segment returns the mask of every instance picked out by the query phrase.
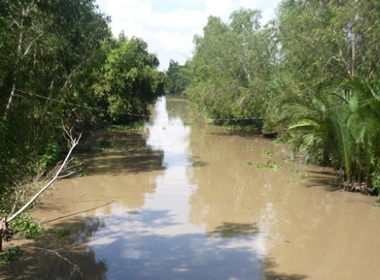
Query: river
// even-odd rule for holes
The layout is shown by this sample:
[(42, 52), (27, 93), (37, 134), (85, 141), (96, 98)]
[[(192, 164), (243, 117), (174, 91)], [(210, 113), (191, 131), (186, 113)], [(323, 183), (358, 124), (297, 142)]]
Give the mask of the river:
[[(57, 181), (30, 213), (44, 222), (45, 227), (53, 229), (34, 241), (16, 240), (12, 242), (21, 246), (23, 253), (19, 259), (1, 268), (2, 279), (216, 279), (220, 280), (267, 279), (321, 279), (326, 280), (379, 279), (378, 264), (380, 253), (380, 209), (374, 206), (376, 198), (337, 190), (331, 186), (335, 178), (328, 169), (303, 165), (297, 161), (290, 161), (287, 147), (250, 133), (233, 133), (225, 128), (209, 124), (192, 111), (185, 100), (162, 97), (154, 106), (151, 119), (143, 131), (93, 132), (92, 144), (107, 143), (101, 151), (81, 155), (84, 165), (84, 176)], [(59, 237), (58, 229), (69, 229), (70, 235)], [(11, 245), (4, 243), (5, 249)]]

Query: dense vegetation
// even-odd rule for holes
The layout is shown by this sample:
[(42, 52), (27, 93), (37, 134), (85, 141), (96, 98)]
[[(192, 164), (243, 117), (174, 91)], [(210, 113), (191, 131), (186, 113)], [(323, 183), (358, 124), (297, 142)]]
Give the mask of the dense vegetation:
[(340, 175), (342, 185), (347, 189), (377, 193), (380, 186), (380, 149), (377, 141), (380, 137), (380, 46), (377, 41), (380, 35), (380, 2), (375, 0), (361, 1), (349, 0), (345, 1), (327, 0), (312, 1), (294, 0), (283, 0), (280, 4), (276, 18), (264, 26), (260, 24), (260, 12), (256, 10), (239, 9), (231, 14), (229, 22), (223, 22), (220, 18), (211, 16), (203, 30), (203, 35), (197, 35), (194, 39), (195, 48), (194, 55), (183, 68), (186, 77), (190, 77), (190, 83), (185, 91), (191, 100), (206, 114), (214, 119), (262, 119), (264, 131), (274, 131), (286, 138), (293, 144), (295, 150), (303, 152), (309, 162), (333, 167)]
[(183, 94), (185, 89), (188, 85), (190, 81), (190, 78), (186, 76), (187, 70), (188, 69), (185, 65), (181, 65), (177, 62), (173, 60), (170, 60), (168, 70), (167, 68), (166, 74), (168, 79), (168, 83), (166, 84), (165, 89), (166, 93), (171, 94)]
[(80, 0), (76, 1), (64, 0), (48, 1), (22, 0), (18, 1), (4, 0), (0, 2), (0, 89), (0, 210), (8, 211), (27, 194), (29, 182), (33, 182), (37, 178), (42, 178), (48, 169), (61, 158), (67, 147), (62, 127), (69, 128), (75, 125), (98, 123), (122, 123), (129, 122), (148, 114), (148, 107), (156, 98), (164, 93), (165, 75), (157, 70), (159, 63), (155, 55), (148, 53), (146, 42), (137, 38), (127, 38), (122, 34), (116, 39), (111, 36), (108, 18), (101, 14), (92, 0)]
[(380, 46), (377, 42), (380, 35), (380, 4), (377, 0), (359, 1), (321, 0), (317, 1), (283, 0), (279, 6), (277, 18), (262, 26), (260, 11), (243, 9), (232, 12), (228, 23), (211, 15), (202, 35), (194, 36), (194, 56), (183, 66), (172, 60), (165, 75), (157, 70), (159, 63), (157, 57), (147, 51), (147, 44), (140, 38), (128, 38), (122, 33), (117, 39), (111, 36), (108, 18), (98, 10), (93, 0), (20, 1), (2, 0), (0, 4), (0, 126), (0, 210), (8, 211), (28, 194), (28, 183), (44, 176), (49, 168), (61, 158), (67, 147), (62, 128), (97, 123), (129, 123), (147, 115), (149, 105), (165, 92), (174, 93), (186, 93), (198, 108), (213, 119), (250, 119), (261, 122), (263, 131), (279, 133), (293, 144), (295, 150), (303, 152), (308, 161), (333, 167), (340, 174), (342, 185), (348, 189), (377, 193), (380, 186), (380, 149), (377, 144), (380, 134)]

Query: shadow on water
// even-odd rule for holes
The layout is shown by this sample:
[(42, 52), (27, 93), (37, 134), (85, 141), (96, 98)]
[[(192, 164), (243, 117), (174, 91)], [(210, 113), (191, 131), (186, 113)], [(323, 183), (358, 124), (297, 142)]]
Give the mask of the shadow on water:
[(259, 229), (256, 224), (229, 223), (225, 222), (220, 226), (216, 227), (215, 230), (208, 232), (208, 236), (213, 237), (231, 238), (247, 236), (253, 235), (259, 233)]
[[(23, 253), (16, 261), (0, 267), (1, 279), (139, 279), (226, 279), (288, 280), (307, 279), (302, 275), (291, 275), (279, 274), (272, 271), (276, 264), (270, 260), (264, 259), (253, 250), (250, 244), (254, 241), (259, 230), (255, 224), (224, 223), (207, 234), (201, 233), (180, 233), (174, 234), (167, 230), (180, 225), (175, 221), (175, 217), (167, 211), (140, 210), (142, 211), (125, 212), (125, 215), (111, 215), (106, 217), (82, 220), (78, 218), (72, 218), (61, 223), (54, 223), (54, 230), (47, 231), (32, 242), (21, 245)], [(61, 237), (57, 234), (59, 228), (69, 229), (70, 235)]]
[(194, 167), (204, 167), (208, 165), (209, 164), (205, 161), (199, 159), (201, 158), (197, 156), (192, 156), (190, 162), (191, 162), (191, 166)]
[[(91, 141), (88, 145), (98, 146), (105, 138), (107, 142), (107, 147), (101, 149), (101, 151), (97, 150), (93, 152), (81, 153), (80, 159), (84, 161), (84, 176), (101, 175), (118, 175), (126, 173), (138, 173), (156, 171), (163, 171), (167, 168), (164, 162), (164, 152), (152, 147), (147, 144), (147, 135), (143, 135), (150, 131), (141, 132), (127, 131), (116, 132), (98, 131), (91, 136)], [(196, 157), (189, 157), (189, 161), (191, 162), (193, 167), (202, 167), (208, 164)]]
[(82, 154), (81, 157), (85, 162), (85, 176), (107, 174), (112, 175), (116, 175), (127, 172), (130, 173), (135, 173), (164, 170), (165, 168), (163, 164), (164, 152), (158, 150), (154, 150), (147, 145), (146, 137), (142, 133), (131, 131), (113, 132), (99, 131), (92, 135), (90, 145), (96, 145), (106, 139), (107, 143), (107, 148), (102, 148), (102, 152), (98, 152)]

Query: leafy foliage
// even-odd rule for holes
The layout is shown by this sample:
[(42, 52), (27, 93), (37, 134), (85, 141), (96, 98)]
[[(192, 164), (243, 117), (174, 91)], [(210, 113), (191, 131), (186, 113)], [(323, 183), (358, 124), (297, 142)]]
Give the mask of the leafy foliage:
[(42, 225), (29, 215), (27, 214), (21, 214), (21, 215), (17, 217), (14, 221), (11, 222), (10, 226), (15, 234), (16, 233), (17, 233), (28, 239), (34, 238), (36, 236), (42, 233), (44, 229)]
[(196, 102), (199, 108), (212, 118), (261, 118), (266, 109), (266, 102), (268, 94), (265, 84), (269, 77), (269, 70), (272, 66), (269, 58), (270, 54), (268, 45), (264, 35), (268, 27), (262, 29), (259, 23), (260, 17), (260, 11), (242, 9), (231, 13), (229, 24), (222, 22), (220, 18), (210, 16), (204, 30), (204, 36), (195, 36), (195, 52), (190, 64), (193, 71), (193, 76), (190, 84), (186, 91), (192, 101)]
[(143, 40), (135, 38), (128, 39), (122, 34), (117, 40), (111, 36), (108, 18), (99, 11), (93, 0), (70, 1), (66, 0), (48, 1), (17, 1), (5, 0), (0, 3), (0, 102), (0, 171), (0, 208), (10, 211), (18, 190), (27, 182), (33, 180), (37, 174), (42, 175), (58, 161), (67, 147), (61, 128), (84, 124), (117, 122), (125, 124), (148, 115), (148, 105), (164, 92), (165, 75), (157, 70), (158, 62), (156, 56), (147, 52), (147, 45)]
[[(380, 64), (380, 46), (376, 40), (380, 35), (380, 26), (377, 21), (380, 16), (380, 5), (378, 1), (318, 1), (284, 0), (280, 3), (276, 19), (264, 26), (260, 26), (260, 11), (242, 9), (232, 12), (229, 23), (225, 23), (216, 17), (209, 17), (202, 36), (197, 35), (194, 39), (195, 50), (193, 58), (188, 62), (191, 81), (185, 91), (200, 110), (212, 118), (216, 119), (263, 118), (262, 133), (276, 133), (293, 144), (295, 150), (303, 153), (308, 162), (331, 166), (341, 175), (342, 184), (346, 189), (375, 193), (380, 189), (379, 147), (377, 143), (380, 131), (380, 96), (379, 68)], [(259, 164), (249, 163), (254, 166), (265, 166)]]
[(297, 151), (302, 151), (307, 154), (312, 162), (330, 165), (342, 173), (342, 183), (348, 183), (351, 187), (356, 183), (365, 182), (367, 191), (377, 187), (378, 173), (379, 164), (378, 159), (380, 154), (376, 143), (380, 133), (378, 121), (380, 116), (379, 111), (378, 83), (368, 83), (355, 77), (344, 85), (347, 91), (340, 90), (330, 97), (322, 99), (315, 99), (313, 103), (301, 109), (297, 105), (293, 106), (297, 114), (293, 115), (294, 124), (290, 126), (292, 143)]
[(45, 148), (41, 155), (39, 160), (38, 167), (44, 170), (49, 166), (58, 161), (60, 157), (61, 153), (61, 148), (59, 144), (60, 143), (54, 142), (49, 142), (51, 143), (47, 143)]
[(148, 110), (148, 106), (154, 102), (158, 97), (164, 94), (164, 88), (166, 81), (165, 75), (157, 70), (159, 63), (155, 55), (147, 53), (147, 44), (142, 40), (134, 37), (128, 40), (122, 33), (119, 38), (106, 43), (103, 47), (107, 49), (108, 57), (102, 71), (99, 73), (98, 82), (94, 87), (98, 100), (98, 104), (102, 109), (102, 115), (98, 115), (98, 118), (105, 118), (112, 122), (123, 123), (133, 120), (137, 120), (149, 114)]
[[(0, 69), (0, 119), (0, 189), (3, 200), (11, 201), (13, 191), (27, 180), (31, 179), (36, 172), (42, 172), (59, 158), (59, 150), (66, 148), (60, 127), (74, 124), (80, 118), (82, 101), (84, 96), (88, 96), (89, 84), (92, 73), (102, 62), (99, 55), (101, 42), (110, 36), (107, 25), (107, 19), (99, 13), (91, 0), (71, 1), (62, 0), (54, 1), (4, 1), (0, 13), (1, 36), (0, 49), (0, 55), (2, 62)], [(2, 207), (7, 206), (12, 203), (1, 203)]]
[(186, 74), (186, 65), (179, 65), (177, 61), (170, 60), (168, 69), (166, 72), (168, 79), (169, 80), (165, 88), (167, 93), (172, 94), (182, 94), (189, 83), (190, 80)]

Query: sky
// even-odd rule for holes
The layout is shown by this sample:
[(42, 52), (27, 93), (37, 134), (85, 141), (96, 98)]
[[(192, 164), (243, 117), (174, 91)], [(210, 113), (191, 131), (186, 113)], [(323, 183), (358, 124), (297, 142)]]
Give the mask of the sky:
[(273, 18), (274, 18), (276, 9), (280, 0), (95, 0), (101, 11), (101, 12), (111, 17), (111, 28), (115, 38), (122, 30), (129, 39), (133, 36), (143, 39), (148, 45), (148, 52), (156, 54), (160, 62), (159, 70), (164, 70), (168, 69), (170, 58), (182, 65), (191, 58), (194, 48), (193, 41), (194, 35), (203, 35), (203, 28), (207, 23), (207, 18), (211, 15), (220, 17), (224, 22), (228, 22), (229, 16), (232, 12), (240, 8), (259, 9), (262, 14), (262, 24)]

